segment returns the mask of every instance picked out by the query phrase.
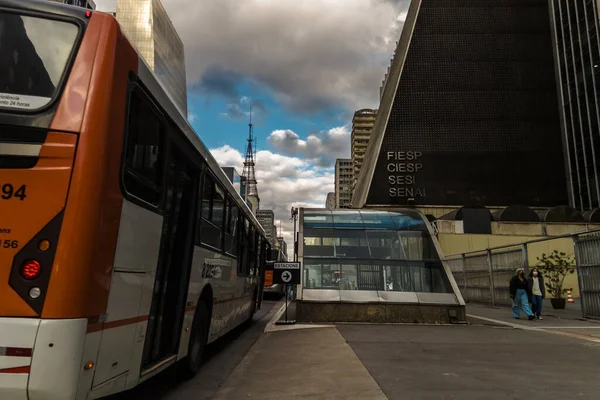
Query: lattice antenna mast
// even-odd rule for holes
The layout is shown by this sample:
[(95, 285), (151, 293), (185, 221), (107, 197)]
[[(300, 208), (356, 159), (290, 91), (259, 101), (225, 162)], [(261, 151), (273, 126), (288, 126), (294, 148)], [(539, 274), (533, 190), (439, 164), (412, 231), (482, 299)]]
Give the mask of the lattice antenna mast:
[(255, 156), (256, 150), (254, 142), (253, 130), (252, 117), (252, 106), (250, 105), (249, 133), (247, 141), (247, 148), (245, 157), (243, 173), (242, 175), (245, 179), (246, 190), (245, 191), (245, 198), (252, 195), (258, 197), (257, 184), (255, 173)]

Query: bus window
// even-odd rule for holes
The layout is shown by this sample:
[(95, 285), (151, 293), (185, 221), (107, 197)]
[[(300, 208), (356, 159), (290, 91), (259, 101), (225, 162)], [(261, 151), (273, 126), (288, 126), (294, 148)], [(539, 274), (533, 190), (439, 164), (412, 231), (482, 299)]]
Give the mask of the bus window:
[(202, 219), (200, 225), (200, 242), (221, 250), (222, 250), (222, 232), (224, 220), (225, 195), (223, 190), (219, 185), (215, 183), (214, 179), (210, 174), (205, 174), (204, 181), (202, 199)]
[[(79, 27), (73, 23), (10, 13), (0, 11), (0, 103), (0, 107), (18, 110), (35, 110), (48, 105), (57, 94), (77, 40), (79, 32)], [(3, 32), (9, 32), (9, 34), (1, 34)]]
[(163, 172), (162, 163), (162, 148), (164, 127), (160, 118), (157, 114), (135, 89), (131, 95), (125, 153), (125, 160), (124, 187), (128, 193), (157, 207), (161, 200)]
[(228, 219), (226, 223), (225, 248), (225, 252), (231, 255), (237, 255), (237, 251), (238, 243), (236, 238), (238, 219), (238, 208), (231, 197), (228, 197), (227, 203), (228, 215)]

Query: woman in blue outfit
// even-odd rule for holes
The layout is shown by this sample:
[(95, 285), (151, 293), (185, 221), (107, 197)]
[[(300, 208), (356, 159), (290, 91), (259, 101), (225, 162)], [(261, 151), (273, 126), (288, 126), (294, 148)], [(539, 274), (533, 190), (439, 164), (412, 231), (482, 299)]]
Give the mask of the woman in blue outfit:
[(529, 282), (525, 277), (523, 268), (518, 268), (515, 276), (510, 280), (509, 293), (512, 300), (513, 298), (512, 309), (513, 313), (516, 319), (520, 319), (520, 311), (519, 306), (521, 306), (523, 310), (527, 315), (529, 320), (536, 319), (529, 305), (530, 301), (529, 301), (531, 294)]
[(544, 319), (541, 317), (543, 299), (545, 298), (545, 286), (543, 276), (537, 268), (533, 268), (530, 273), (528, 279), (530, 292), (531, 292), (533, 312), (536, 318), (540, 320)]

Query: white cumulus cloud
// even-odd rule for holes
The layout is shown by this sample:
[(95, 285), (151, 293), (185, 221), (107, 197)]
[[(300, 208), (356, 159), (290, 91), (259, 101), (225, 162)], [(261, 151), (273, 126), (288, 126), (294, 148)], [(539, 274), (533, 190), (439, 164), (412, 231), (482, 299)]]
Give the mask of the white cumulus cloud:
[(274, 149), (286, 155), (297, 156), (316, 163), (320, 166), (326, 167), (334, 164), (336, 158), (341, 158), (348, 157), (350, 153), (350, 139), (351, 133), (348, 127), (342, 126), (329, 129), (329, 130), (309, 135), (306, 140), (302, 140), (294, 131), (287, 129), (276, 130), (272, 132), (268, 139), (269, 142)]

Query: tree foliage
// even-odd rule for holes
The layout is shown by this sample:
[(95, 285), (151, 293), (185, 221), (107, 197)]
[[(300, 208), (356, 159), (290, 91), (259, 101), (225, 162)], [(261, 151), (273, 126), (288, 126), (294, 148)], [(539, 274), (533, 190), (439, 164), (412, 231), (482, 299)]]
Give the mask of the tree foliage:
[(536, 266), (542, 272), (547, 290), (553, 297), (558, 299), (562, 298), (567, 289), (563, 289), (564, 281), (567, 275), (573, 274), (575, 271), (575, 258), (565, 253), (555, 250), (550, 254), (543, 253), (541, 257), (537, 257), (538, 262)]

